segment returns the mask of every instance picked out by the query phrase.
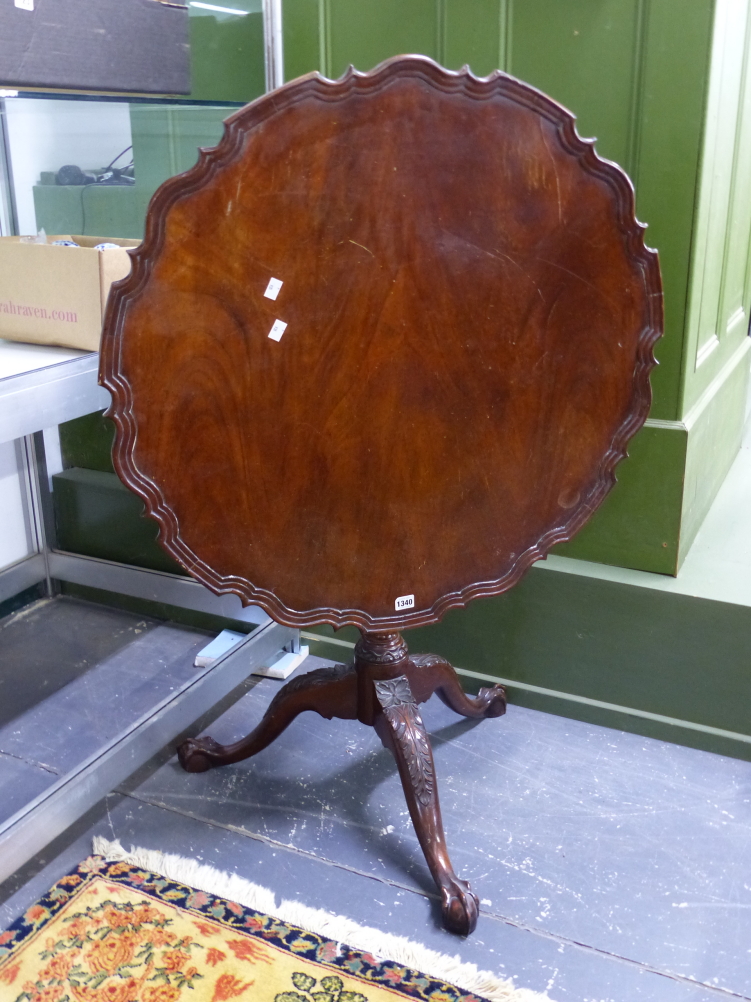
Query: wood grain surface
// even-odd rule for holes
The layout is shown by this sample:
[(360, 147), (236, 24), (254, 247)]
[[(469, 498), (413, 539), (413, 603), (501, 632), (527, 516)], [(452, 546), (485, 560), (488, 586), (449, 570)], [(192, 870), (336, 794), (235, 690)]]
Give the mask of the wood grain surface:
[[(645, 248), (629, 180), (576, 135), (571, 114), (534, 89), (500, 72), (485, 79), (446, 71), (423, 57), (402, 57), (332, 83), (313, 73), (261, 98), (228, 119), (223, 140), (190, 171), (165, 183), (152, 200), (144, 243), (133, 253), (132, 275), (112, 288), (102, 340), (101, 382), (112, 392), (116, 470), (159, 523), (162, 546), (215, 592), (234, 592), (286, 625), (345, 624), (378, 631), (436, 622), (448, 608), (508, 589), (555, 542), (570, 538), (604, 499), (629, 440), (648, 416), (653, 345), (662, 330), (662, 295), (657, 254)], [(275, 301), (263, 295), (272, 277), (283, 283)], [(277, 319), (287, 325), (279, 341), (268, 337)], [(412, 595), (415, 606), (396, 611), (396, 599)]]

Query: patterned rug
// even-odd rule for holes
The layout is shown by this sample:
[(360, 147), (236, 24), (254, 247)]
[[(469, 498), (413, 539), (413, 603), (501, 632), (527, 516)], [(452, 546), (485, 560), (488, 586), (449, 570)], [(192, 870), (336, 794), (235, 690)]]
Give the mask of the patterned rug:
[[(547, 996), (514, 987), (512, 983), (402, 939), (354, 925), (347, 920), (285, 901), (276, 909), (272, 892), (188, 860), (145, 850), (123, 851), (119, 844), (95, 839), (95, 854), (62, 879), (0, 936), (0, 1002), (231, 1002), (407, 1002), (542, 1002)], [(346, 931), (348, 943), (374, 942), (378, 953), (344, 944), (339, 934)], [(191, 884), (174, 879), (175, 873), (192, 875)], [(292, 923), (280, 913), (292, 911), (300, 921)], [(232, 892), (230, 900), (210, 888)], [(260, 899), (271, 908), (254, 908)], [(421, 962), (405, 966), (404, 959)]]

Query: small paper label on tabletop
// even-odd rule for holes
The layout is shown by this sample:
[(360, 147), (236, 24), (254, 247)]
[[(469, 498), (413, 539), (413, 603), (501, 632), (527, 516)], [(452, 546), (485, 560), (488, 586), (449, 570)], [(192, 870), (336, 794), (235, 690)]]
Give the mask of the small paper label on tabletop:
[(283, 283), (283, 281), (273, 277), (269, 281), (263, 296), (272, 300), (276, 300)]
[(395, 610), (398, 611), (405, 609), (414, 607), (414, 594), (410, 595), (407, 595), (396, 598), (395, 603)]
[(15, 0), (15, 7), (30, 11), (34, 11), (34, 0)]
[(281, 338), (288, 324), (278, 319), (276, 319), (269, 333), (268, 337), (278, 342)]

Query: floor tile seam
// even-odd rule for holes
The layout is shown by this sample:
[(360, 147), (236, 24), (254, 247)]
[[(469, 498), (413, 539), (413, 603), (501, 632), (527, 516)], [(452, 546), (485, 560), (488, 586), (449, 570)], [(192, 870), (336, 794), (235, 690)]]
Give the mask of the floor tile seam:
[[(123, 795), (140, 803), (200, 822), (209, 826), (261, 842), (274, 849), (287, 852), (332, 867), (432, 900), (440, 900), (438, 895), (383, 877), (281, 842), (243, 828), (205, 818), (199, 815), (126, 791), (118, 791)], [(721, 998), (751, 1002), (751, 997), (689, 978), (671, 971), (662, 970), (653, 966), (519, 921), (495, 912), (481, 910), (482, 917), (508, 925), (519, 930), (586, 953), (648, 973), (660, 976), (696, 989), (706, 989)]]
[(0, 754), (34, 767), (36, 767), (52, 775), (60, 777), (61, 773), (53, 768), (40, 762), (15, 754), (1, 747), (0, 748)]
[(425, 891), (348, 865), (276, 840), (262, 834), (252, 832), (244, 828), (206, 818), (200, 815), (154, 800), (149, 799), (124, 790), (119, 790), (114, 792), (151, 807), (164, 810), (182, 817), (189, 818), (205, 825), (260, 842), (271, 848), (281, 850), (335, 868), (402, 890), (407, 891), (429, 899), (440, 900), (440, 895)]
[[(366, 832), (377, 833), (373, 825), (348, 819), (343, 819), (334, 815), (321, 814), (321, 811), (308, 810), (301, 807), (295, 807), (295, 816), (305, 823), (309, 820), (319, 821), (323, 819), (342, 826), (346, 829), (358, 829)], [(278, 813), (289, 812), (289, 804), (245, 799), (238, 799), (227, 797), (222, 797), (220, 802), (224, 805), (237, 805), (253, 810), (260, 810), (270, 813)], [(182, 799), (191, 800), (196, 798), (191, 794), (177, 795), (173, 794), (173, 799)], [(120, 787), (112, 791), (125, 795), (131, 795), (127, 789)], [(220, 798), (205, 796), (202, 800), (212, 802), (220, 800)], [(154, 804), (168, 809), (168, 805), (164, 801), (159, 801)], [(419, 844), (415, 834), (411, 841), (417, 848)], [(408, 838), (408, 833), (404, 833), (401, 837)]]
[(485, 918), (503, 923), (548, 940), (591, 954), (595, 954), (604, 959), (623, 964), (630, 968), (635, 968), (642, 972), (657, 975), (698, 990), (706, 990), (715, 994), (720, 998), (742, 1000), (742, 1002), (751, 1002), (751, 996), (709, 984), (703, 981), (699, 981), (669, 970), (664, 970), (648, 963), (632, 959), (604, 949), (562, 936), (496, 913), (481, 910), (480, 914)]

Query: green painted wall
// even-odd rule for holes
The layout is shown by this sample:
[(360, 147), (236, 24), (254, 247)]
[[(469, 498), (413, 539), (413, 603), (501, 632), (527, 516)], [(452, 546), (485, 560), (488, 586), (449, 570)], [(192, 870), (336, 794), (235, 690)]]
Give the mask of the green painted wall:
[(600, 562), (606, 554), (608, 563), (660, 573), (675, 573), (678, 562), (682, 503), (688, 435), (688, 431), (650, 427), (643, 428), (629, 444), (629, 457), (617, 467), (617, 481), (602, 507), (571, 542), (553, 547), (553, 553)]
[(686, 413), (698, 400), (738, 348), (748, 333), (751, 284), (749, 273), (751, 242), (751, 81), (751, 18), (746, 0), (718, 0), (706, 115), (702, 169), (699, 182), (682, 372), (682, 413)]
[(142, 518), (143, 503), (122, 484), (115, 474), (88, 469), (71, 468), (53, 476), (53, 497), (58, 547), (63, 550), (172, 573), (185, 574), (181, 567), (167, 555), (157, 543), (157, 525), (153, 520)]
[(44, 229), (49, 234), (72, 234), (135, 238), (142, 236), (145, 205), (136, 186), (60, 186), (48, 184), (34, 186), (33, 192), (37, 226)]
[(114, 474), (111, 452), (115, 432), (114, 424), (99, 411), (63, 424), (59, 426), (61, 452), (65, 468), (81, 468)]
[(216, 146), (222, 136), (224, 119), (235, 110), (234, 106), (224, 104), (216, 106), (167, 106), (140, 104), (131, 104), (130, 113), (134, 161), (136, 168), (136, 186), (140, 200), (139, 215), (140, 232), (138, 236), (143, 236), (143, 226), (150, 198), (161, 184), (170, 177), (188, 170), (196, 162), (199, 148)]
[(247, 103), (265, 91), (264, 32), (261, 0), (234, 0), (228, 7), (249, 12), (246, 16), (228, 15), (190, 7), (191, 83), (191, 99), (195, 101), (230, 102)]
[(684, 475), (684, 488), (681, 515), (681, 532), (679, 562), (685, 557), (725, 476), (740, 448), (743, 428), (737, 417), (744, 414), (749, 391), (749, 358), (751, 354), (751, 339), (743, 337), (739, 346), (689, 413), (685, 422), (688, 428), (686, 465)]

